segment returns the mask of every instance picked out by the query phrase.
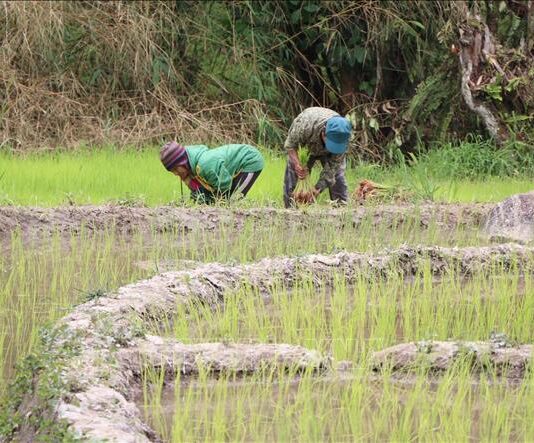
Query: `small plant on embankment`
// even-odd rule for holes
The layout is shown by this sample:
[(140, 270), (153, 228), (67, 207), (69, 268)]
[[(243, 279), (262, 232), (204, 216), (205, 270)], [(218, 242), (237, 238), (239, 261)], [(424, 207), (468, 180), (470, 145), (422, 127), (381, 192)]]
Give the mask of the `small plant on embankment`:
[(0, 437), (5, 440), (47, 442), (69, 442), (78, 441), (74, 435), (68, 430), (67, 425), (54, 420), (57, 402), (67, 390), (61, 377), (65, 361), (79, 353), (79, 337), (63, 337), (61, 347), (53, 342), (64, 333), (63, 329), (52, 329), (48, 327), (41, 329), (39, 341), (31, 354), (26, 357), (17, 365), (15, 379), (7, 389), (6, 400), (0, 411)]
[(106, 295), (106, 290), (101, 288), (99, 288), (94, 290), (88, 291), (84, 293), (84, 301), (89, 301), (98, 299)]

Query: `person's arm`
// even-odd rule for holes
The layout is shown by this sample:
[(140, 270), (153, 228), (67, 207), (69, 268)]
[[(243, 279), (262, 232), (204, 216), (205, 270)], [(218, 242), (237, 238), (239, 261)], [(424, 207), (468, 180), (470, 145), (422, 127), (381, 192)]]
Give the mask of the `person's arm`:
[(345, 159), (345, 153), (340, 155), (332, 155), (326, 160), (322, 170), (318, 181), (315, 186), (314, 194), (317, 196), (325, 189), (335, 183), (335, 177), (337, 172), (341, 167)]
[(289, 161), (293, 167), (297, 175), (300, 179), (304, 179), (308, 174), (309, 172), (306, 166), (300, 163), (297, 152), (300, 146), (307, 143), (307, 132), (298, 118), (293, 121), (284, 144), (284, 148), (287, 152)]
[(302, 165), (299, 160), (298, 157), (297, 151), (295, 149), (291, 149), (287, 151), (288, 153), (289, 160), (299, 179), (303, 179), (306, 178), (309, 173), (309, 171), (306, 165)]

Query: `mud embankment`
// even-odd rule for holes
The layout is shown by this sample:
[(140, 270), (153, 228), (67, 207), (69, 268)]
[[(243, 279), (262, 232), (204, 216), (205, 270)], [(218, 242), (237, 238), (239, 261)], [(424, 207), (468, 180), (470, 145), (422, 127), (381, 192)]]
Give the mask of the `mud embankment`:
[(372, 359), (372, 367), (378, 371), (384, 369), (406, 373), (417, 370), (423, 367), (432, 372), (438, 373), (448, 370), (456, 364), (470, 364), (475, 372), (487, 369), (497, 375), (513, 379), (521, 379), (528, 368), (533, 355), (533, 345), (517, 345), (509, 343), (491, 341), (466, 341), (429, 341), (399, 344), (375, 353)]
[(239, 229), (246, 221), (267, 222), (278, 218), (289, 224), (304, 225), (319, 221), (338, 223), (350, 222), (356, 227), (364, 220), (371, 219), (374, 224), (396, 225), (414, 220), (422, 227), (426, 227), (433, 221), (442, 226), (452, 228), (459, 226), (480, 226), (485, 216), (493, 205), (487, 204), (427, 204), (415, 206), (410, 204), (401, 206), (393, 205), (385, 205), (374, 207), (338, 208), (311, 207), (305, 211), (270, 208), (242, 209), (199, 207), (194, 208), (167, 206), (151, 208), (110, 205), (94, 206), (71, 206), (52, 208), (22, 207), (0, 207), (0, 238), (8, 236), (17, 229), (25, 235), (40, 236), (56, 233), (77, 233), (83, 229), (89, 232), (111, 229), (126, 233), (141, 231), (170, 232), (187, 232), (195, 229), (214, 230), (224, 225)]
[[(41, 355), (62, 355), (57, 360), (58, 368), (42, 368), (33, 374), (32, 387), (17, 406), (19, 417), (35, 416), (43, 412), (43, 400), (36, 394), (39, 383), (49, 386), (51, 373), (56, 379), (56, 391), (47, 390), (46, 405), (53, 405), (49, 423), (60, 423), (71, 433), (85, 440), (104, 440), (126, 442), (158, 441), (156, 434), (148, 427), (133, 400), (138, 390), (142, 368), (148, 366), (163, 368), (169, 376), (179, 371), (185, 376), (196, 373), (200, 365), (213, 371), (251, 372), (270, 365), (301, 368), (310, 367), (323, 371), (331, 367), (331, 361), (315, 351), (285, 344), (231, 344), (215, 343), (187, 345), (172, 340), (146, 335), (144, 324), (174, 317), (178, 304), (194, 299), (213, 306), (224, 302), (225, 295), (246, 285), (254, 292), (268, 298), (272, 288), (282, 283), (290, 290), (304, 275), (313, 277), (316, 285), (329, 284), (341, 272), (350, 285), (360, 277), (372, 279), (378, 276), (386, 276), (393, 270), (409, 276), (429, 267), (436, 277), (452, 269), (466, 276), (498, 266), (502, 269), (517, 267), (523, 272), (531, 272), (534, 249), (516, 245), (501, 245), (490, 247), (474, 248), (406, 247), (375, 254), (343, 253), (332, 255), (312, 255), (296, 258), (281, 258), (265, 259), (253, 264), (236, 266), (207, 264), (193, 270), (166, 273), (121, 288), (117, 291), (79, 306), (70, 314), (58, 322), (41, 351)], [(33, 441), (39, 425), (22, 419), (15, 436), (16, 441)]]

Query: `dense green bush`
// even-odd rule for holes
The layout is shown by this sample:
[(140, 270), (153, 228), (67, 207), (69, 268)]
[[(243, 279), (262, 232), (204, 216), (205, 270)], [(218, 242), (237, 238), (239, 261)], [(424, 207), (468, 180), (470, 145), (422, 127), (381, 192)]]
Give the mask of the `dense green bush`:
[(414, 158), (413, 165), (417, 168), (426, 168), (434, 177), (467, 179), (478, 179), (493, 176), (498, 176), (502, 177), (518, 175), (525, 176), (534, 176), (534, 152), (517, 146), (513, 144), (500, 148), (496, 147), (494, 143), (479, 136), (471, 136), (459, 143), (449, 143), (442, 145), (435, 145), (431, 150)]

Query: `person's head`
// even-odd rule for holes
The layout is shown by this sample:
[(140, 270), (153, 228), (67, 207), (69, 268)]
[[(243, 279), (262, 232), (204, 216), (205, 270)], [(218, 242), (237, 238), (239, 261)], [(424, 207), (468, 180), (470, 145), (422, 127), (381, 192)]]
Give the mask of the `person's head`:
[(185, 148), (174, 141), (166, 143), (161, 149), (160, 154), (160, 159), (165, 168), (185, 181), (190, 174), (190, 168), (187, 153)]
[(327, 150), (331, 153), (336, 154), (342, 154), (346, 152), (352, 131), (352, 126), (349, 120), (341, 116), (334, 116), (327, 120), (326, 126), (322, 134), (323, 141)]

